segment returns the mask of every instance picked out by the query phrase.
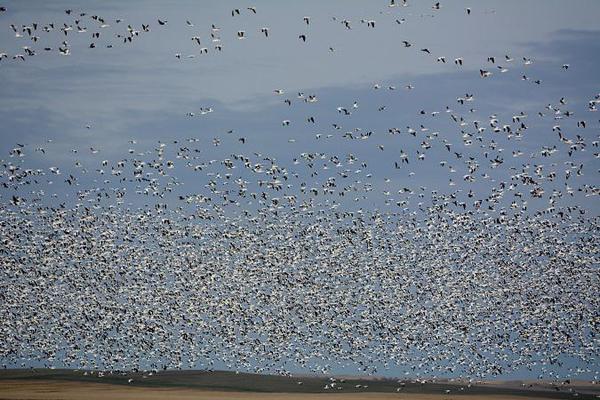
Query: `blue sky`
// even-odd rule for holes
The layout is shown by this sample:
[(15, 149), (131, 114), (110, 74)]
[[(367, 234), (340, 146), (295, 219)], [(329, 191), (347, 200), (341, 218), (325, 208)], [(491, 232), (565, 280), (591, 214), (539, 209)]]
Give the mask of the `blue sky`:
[[(26, 62), (3, 59), (0, 116), (4, 122), (1, 146), (8, 152), (19, 141), (36, 148), (52, 138), (45, 154), (28, 152), (28, 162), (70, 165), (73, 161), (72, 148), (100, 150), (96, 156), (80, 152), (76, 158), (93, 161), (121, 158), (126, 140), (135, 139), (141, 148), (150, 149), (156, 142), (195, 137), (207, 148), (217, 136), (224, 143), (213, 154), (226, 154), (239, 150), (271, 154), (290, 159), (307, 150), (330, 152), (339, 148), (339, 139), (314, 141), (315, 134), (335, 134), (358, 128), (375, 133), (368, 141), (344, 142), (348, 149), (380, 166), (373, 176), (394, 178), (388, 170), (398, 145), (386, 133), (387, 129), (425, 126), (441, 133), (453, 144), (459, 140), (444, 113), (435, 118), (419, 116), (418, 111), (443, 111), (446, 106), (468, 119), (484, 121), (497, 113), (502, 124), (519, 111), (529, 114), (527, 140), (506, 146), (506, 152), (517, 147), (526, 153), (555, 144), (551, 118), (538, 118), (534, 114), (563, 97), (568, 98), (567, 108), (578, 111), (568, 122), (571, 126), (579, 116), (594, 121), (594, 114), (585, 113), (585, 103), (597, 93), (598, 78), (594, 68), (598, 61), (595, 24), (600, 6), (594, 1), (576, 1), (567, 7), (561, 2), (452, 2), (435, 12), (428, 3), (416, 2), (408, 7), (387, 7), (387, 2), (303, 2), (298, 4), (258, 3), (256, 16), (245, 9), (249, 4), (178, 2), (176, 7), (167, 7), (161, 2), (106, 2), (83, 6), (74, 2), (8, 2), (0, 46), (7, 54), (21, 53), (29, 38), (15, 38), (9, 25), (60, 23), (71, 19), (63, 10), (107, 16), (109, 27), (94, 30), (95, 21), (83, 20), (88, 32), (68, 35), (71, 56), (61, 56), (55, 51), (27, 58)], [(448, 158), (434, 146), (419, 167), (427, 172), (418, 177), (420, 186), (437, 186), (434, 162)], [(127, 23), (138, 28), (141, 23), (151, 23), (150, 32), (144, 32), (131, 44), (123, 45), (114, 35), (124, 32)], [(485, 61), (492, 55), (510, 71), (503, 74), (496, 72), (491, 79), (476, 79), (480, 68), (495, 70), (495, 66)], [(62, 32), (41, 33), (38, 47), (60, 44)], [(592, 150), (583, 155), (588, 173), (581, 181), (595, 182)], [(223, 52), (215, 52), (210, 41), (211, 24), (218, 26)], [(338, 106), (350, 107), (356, 100), (360, 107), (345, 119), (335, 111)], [(307, 104), (295, 98), (298, 92), (318, 95), (319, 103)], [(455, 99), (467, 93), (475, 94), (475, 102), (463, 107)], [(103, 33), (94, 49), (87, 48), (92, 30)], [(210, 51), (201, 55), (191, 37), (197, 35)], [(212, 107), (213, 113), (186, 119), (188, 111), (198, 114), (201, 107)], [(372, 90), (374, 84), (397, 87), (396, 91)], [(590, 140), (597, 140), (592, 129), (577, 131)], [(245, 10), (233, 19), (229, 12), (236, 6)], [(368, 28), (360, 19), (377, 21), (376, 29)], [(246, 30), (246, 40), (236, 40), (235, 31)], [(451, 60), (462, 56), (465, 66), (457, 68)], [(263, 38), (259, 28), (269, 26), (270, 38)], [(420, 142), (404, 144), (414, 154)], [(353, 21), (349, 31), (340, 23), (344, 18)], [(310, 37), (306, 44), (296, 38), (303, 32)], [(531, 66), (523, 66), (523, 56), (535, 60)], [(295, 100), (291, 108), (282, 103), (285, 97)], [(379, 145), (387, 145), (384, 157), (379, 157)], [(155, 23), (157, 17), (168, 21), (164, 27)], [(514, 59), (510, 64), (502, 61), (505, 53)], [(272, 95), (275, 89), (286, 90), (283, 96)], [(316, 117), (316, 124), (306, 124), (308, 116)], [(434, 60), (442, 55), (449, 61), (444, 64)], [(530, 81), (519, 80), (523, 73), (532, 76)], [(403, 39), (415, 44), (409, 48), (402, 46)], [(288, 119), (292, 125), (283, 128), (280, 121)], [(343, 126), (340, 132), (331, 128), (333, 123)], [(303, 21), (303, 16), (311, 16), (309, 27)], [(567, 72), (559, 68), (564, 63), (571, 65)], [(398, 177), (403, 183), (409, 168)], [(243, 146), (236, 140), (241, 136), (247, 140)], [(427, 47), (432, 55), (419, 51)], [(541, 86), (532, 83), (541, 78)], [(466, 16), (466, 6), (473, 10)]]

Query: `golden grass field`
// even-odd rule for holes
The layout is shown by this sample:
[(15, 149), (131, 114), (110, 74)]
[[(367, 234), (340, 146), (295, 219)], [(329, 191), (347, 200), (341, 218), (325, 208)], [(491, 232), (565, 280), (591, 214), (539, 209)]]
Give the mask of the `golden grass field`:
[(358, 399), (374, 400), (385, 399), (445, 400), (460, 398), (471, 400), (483, 398), (487, 400), (524, 400), (523, 396), (487, 395), (459, 395), (392, 393), (262, 393), (202, 390), (204, 389), (128, 387), (118, 385), (100, 383), (78, 382), (60, 382), (49, 380), (2, 380), (0, 384), (0, 400), (7, 400), (133, 400), (161, 400), (165, 399), (174, 400), (260, 400), (277, 400)]
[(365, 399), (369, 400), (384, 399), (447, 400), (455, 399), (470, 400), (482, 399), (491, 400), (522, 400), (527, 398), (595, 400), (599, 398), (600, 392), (597, 383), (577, 381), (561, 384), (539, 381), (498, 381), (476, 382), (472, 385), (457, 381), (440, 381), (418, 382), (411, 380), (402, 381), (386, 378), (337, 377), (336, 389), (331, 389), (331, 382), (336, 381), (333, 377), (317, 376), (298, 376), (294, 377), (240, 373), (228, 371), (162, 371), (158, 373), (138, 372), (113, 372), (49, 369), (0, 369), (0, 400), (154, 400), (163, 399), (186, 400), (190, 399), (205, 400), (259, 400)]

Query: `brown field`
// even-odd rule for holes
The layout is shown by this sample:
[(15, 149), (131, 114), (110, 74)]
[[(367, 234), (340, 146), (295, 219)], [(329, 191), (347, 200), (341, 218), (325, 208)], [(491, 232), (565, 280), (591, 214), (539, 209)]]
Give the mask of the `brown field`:
[(155, 374), (136, 372), (107, 373), (103, 375), (90, 371), (35, 369), (27, 370), (9, 369), (0, 371), (0, 400), (83, 400), (175, 399), (256, 400), (260, 399), (271, 400), (365, 399), (464, 400), (521, 400), (526, 398), (596, 400), (600, 392), (597, 384), (582, 381), (570, 382), (566, 385), (539, 381), (479, 382), (469, 387), (463, 382), (442, 380), (423, 384), (409, 380), (403, 381), (401, 393), (395, 391), (401, 386), (397, 380), (380, 378), (338, 377), (337, 385), (343, 388), (325, 390), (325, 386), (331, 383), (328, 377), (318, 376), (289, 377), (218, 371), (165, 371)]
[(334, 399), (365, 399), (369, 400), (390, 399), (443, 400), (461, 398), (469, 400), (475, 400), (484, 398), (488, 400), (523, 400), (523, 396), (491, 395), (461, 395), (398, 393), (261, 393), (205, 390), (199, 389), (170, 388), (126, 387), (111, 384), (82, 382), (60, 382), (48, 380), (1, 380), (0, 385), (0, 400), (7, 400), (110, 400), (160, 400), (164, 399), (183, 400), (240, 400), (244, 399), (251, 400), (305, 400)]

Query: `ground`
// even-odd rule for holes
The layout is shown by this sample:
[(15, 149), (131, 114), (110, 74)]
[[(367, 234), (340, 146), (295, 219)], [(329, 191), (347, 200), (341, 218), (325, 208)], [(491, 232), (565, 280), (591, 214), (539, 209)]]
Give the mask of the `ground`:
[(462, 397), (469, 400), (483, 399), (492, 400), (516, 400), (525, 398), (552, 399), (560, 398), (597, 399), (600, 393), (599, 385), (583, 382), (571, 382), (559, 385), (546, 382), (495, 382), (479, 383), (469, 387), (463, 382), (453, 382), (441, 381), (422, 384), (408, 380), (401, 384), (397, 380), (382, 379), (336, 378), (336, 385), (343, 389), (323, 389), (332, 382), (326, 377), (284, 377), (268, 375), (239, 374), (220, 371), (169, 371), (151, 375), (147, 373), (104, 374), (100, 378), (97, 373), (69, 370), (0, 370), (0, 400), (67, 400), (84, 399), (89, 400), (120, 399), (125, 400), (132, 399), (199, 399), (236, 400), (240, 399), (291, 400), (336, 399), (391, 399), (448, 400)]

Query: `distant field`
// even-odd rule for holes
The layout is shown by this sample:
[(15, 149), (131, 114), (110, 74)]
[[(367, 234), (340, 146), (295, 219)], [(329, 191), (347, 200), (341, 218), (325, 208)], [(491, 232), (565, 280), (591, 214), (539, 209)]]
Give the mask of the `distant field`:
[[(271, 400), (306, 400), (329, 399), (365, 399), (369, 400), (390, 399), (438, 400), (449, 399), (457, 396), (436, 394), (394, 393), (379, 393), (375, 392), (365, 393), (262, 393), (223, 391), (215, 391), (199, 389), (165, 388), (131, 387), (124, 387), (120, 385), (82, 382), (65, 382), (41, 380), (9, 380), (0, 382), (0, 400), (22, 400), (26, 399), (35, 400), (78, 400), (82, 399), (91, 400), (139, 400), (160, 400), (164, 399), (181, 400), (206, 400), (210, 399), (219, 400), (256, 400), (260, 399)], [(465, 397), (472, 400), (483, 398), (490, 400), (519, 400), (524, 398), (520, 396), (494, 395), (474, 395)]]
[(248, 399), (285, 400), (304, 399), (395, 399), (399, 398), (429, 400), (458, 398), (499, 400), (520, 399), (527, 397), (554, 399), (565, 398), (594, 399), (600, 394), (599, 385), (579, 383), (557, 387), (549, 383), (532, 383), (510, 382), (482, 383), (469, 388), (459, 382), (439, 382), (422, 384), (406, 381), (401, 384), (396, 380), (386, 379), (337, 379), (333, 388), (324, 389), (332, 381), (328, 378), (316, 377), (285, 377), (268, 375), (236, 374), (231, 372), (169, 371), (150, 376), (142, 373), (116, 374), (107, 374), (101, 377), (81, 371), (63, 370), (2, 370), (0, 374), (0, 400), (17, 399), (84, 399), (88, 400), (119, 399)]

